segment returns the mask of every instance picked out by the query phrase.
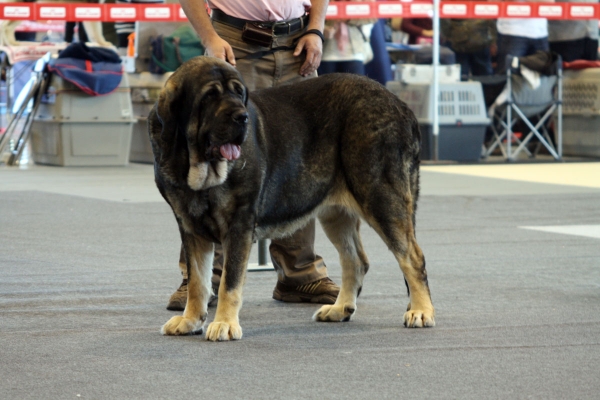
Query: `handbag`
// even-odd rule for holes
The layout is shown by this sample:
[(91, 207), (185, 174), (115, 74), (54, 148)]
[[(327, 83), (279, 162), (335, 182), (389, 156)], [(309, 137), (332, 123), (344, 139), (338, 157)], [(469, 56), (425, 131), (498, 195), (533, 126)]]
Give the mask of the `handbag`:
[(174, 71), (185, 62), (193, 58), (204, 54), (204, 48), (194, 30), (188, 25), (183, 25), (175, 30), (171, 35), (159, 35), (151, 40), (151, 56), (149, 69), (151, 73), (161, 74)]
[(373, 50), (370, 41), (371, 32), (374, 24), (365, 24), (358, 27), (362, 35), (364, 43), (363, 48), (363, 53), (365, 58), (363, 63), (366, 64), (373, 60), (374, 56)]

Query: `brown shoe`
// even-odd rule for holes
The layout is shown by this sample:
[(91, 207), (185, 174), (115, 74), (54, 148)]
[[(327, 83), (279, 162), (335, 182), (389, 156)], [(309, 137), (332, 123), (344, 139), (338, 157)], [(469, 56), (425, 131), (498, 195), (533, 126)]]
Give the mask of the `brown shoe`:
[(167, 306), (167, 310), (176, 311), (184, 311), (187, 301), (187, 287), (188, 281), (184, 278), (179, 288), (172, 294), (170, 298)]
[(334, 304), (339, 293), (340, 288), (329, 278), (327, 277), (311, 283), (299, 286), (289, 286), (278, 281), (273, 293), (273, 299), (285, 302), (295, 302), (293, 303), (307, 302), (325, 304)]
[[(176, 311), (184, 311), (187, 301), (187, 283), (188, 285), (187, 279), (183, 279), (183, 280), (180, 286), (170, 297), (169, 302), (167, 306), (167, 310)], [(213, 290), (215, 294), (210, 297), (208, 304), (209, 307), (217, 305), (218, 299), (217, 295), (218, 286), (213, 285)]]

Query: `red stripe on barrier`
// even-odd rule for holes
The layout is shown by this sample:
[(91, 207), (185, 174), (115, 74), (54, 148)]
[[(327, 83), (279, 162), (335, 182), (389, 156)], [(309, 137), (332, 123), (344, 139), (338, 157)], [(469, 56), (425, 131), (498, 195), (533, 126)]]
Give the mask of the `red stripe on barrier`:
[(402, 3), (395, 1), (397, 2), (379, 2), (375, 3), (376, 10), (375, 11), (377, 18), (383, 18), (400, 17), (405, 15), (404, 10), (404, 6)]
[(69, 15), (69, 9), (66, 5), (62, 4), (40, 4), (37, 10), (35, 17), (36, 20), (66, 20)]
[(111, 7), (107, 7), (106, 18), (107, 21), (135, 21), (141, 18), (142, 14), (142, 8), (137, 4), (131, 4), (129, 5), (111, 5)]
[[(179, 4), (103, 4), (81, 3), (16, 3), (0, 3), (0, 19), (22, 20), (117, 21), (141, 21), (145, 22), (182, 21), (187, 20)], [(598, 19), (600, 15), (600, 3), (561, 3), (462, 1), (458, 0), (450, 1), (446, 0), (440, 3), (440, 18), (537, 18), (560, 19)], [(327, 19), (378, 18), (402, 17), (407, 18), (432, 17), (433, 13), (432, 1), (401, 1), (362, 2), (333, 1), (328, 4)]]
[(473, 12), (472, 14), (473, 18), (491, 19), (500, 17), (501, 5), (500, 3), (481, 3), (473, 5)]
[(75, 5), (73, 8), (73, 13), (72, 13), (74, 20), (79, 21), (103, 21), (105, 17), (105, 11), (103, 5), (85, 4), (87, 5)]
[(26, 3), (6, 3), (1, 5), (0, 6), (2, 10), (2, 19), (15, 20), (29, 20), (35, 17), (35, 5)]

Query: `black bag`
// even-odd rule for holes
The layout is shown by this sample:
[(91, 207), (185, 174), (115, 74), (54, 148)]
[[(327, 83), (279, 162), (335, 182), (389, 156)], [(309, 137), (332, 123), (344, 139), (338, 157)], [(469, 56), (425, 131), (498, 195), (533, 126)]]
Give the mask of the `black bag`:
[(174, 71), (182, 64), (192, 58), (204, 54), (204, 49), (198, 37), (193, 29), (187, 25), (183, 25), (175, 30), (172, 34), (167, 36), (161, 35), (151, 39), (151, 56), (149, 68), (152, 73), (160, 74)]

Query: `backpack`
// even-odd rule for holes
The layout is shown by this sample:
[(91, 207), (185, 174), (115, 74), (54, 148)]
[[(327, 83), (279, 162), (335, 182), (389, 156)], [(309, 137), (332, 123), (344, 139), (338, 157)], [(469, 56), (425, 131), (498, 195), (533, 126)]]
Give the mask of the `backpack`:
[(48, 67), (49, 71), (58, 75), (65, 80), (73, 84), (87, 94), (92, 96), (105, 95), (110, 93), (117, 89), (121, 82), (123, 71), (121, 60), (118, 54), (110, 49), (89, 47), (85, 43), (79, 42), (71, 44), (59, 53), (58, 58), (54, 58), (49, 62)]
[(183, 25), (175, 30), (172, 34), (167, 36), (161, 35), (151, 39), (151, 47), (150, 72), (158, 74), (175, 71), (180, 65), (192, 58), (204, 54), (204, 49), (195, 31), (188, 25)]

